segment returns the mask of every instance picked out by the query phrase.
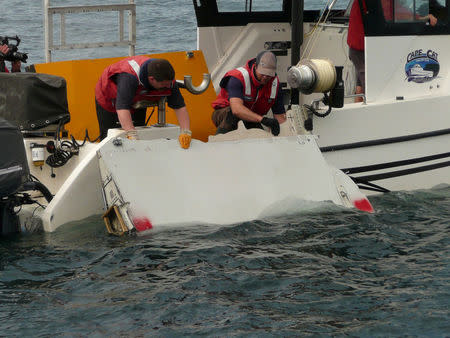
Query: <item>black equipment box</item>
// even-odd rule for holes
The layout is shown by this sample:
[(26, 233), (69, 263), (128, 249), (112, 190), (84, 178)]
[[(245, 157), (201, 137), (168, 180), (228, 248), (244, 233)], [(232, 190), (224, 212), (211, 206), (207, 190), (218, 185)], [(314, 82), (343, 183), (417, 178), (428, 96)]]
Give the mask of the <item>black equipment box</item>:
[(21, 131), (30, 131), (39, 129), (53, 124), (57, 125), (61, 120), (65, 123), (70, 122), (70, 116), (68, 108), (66, 80), (62, 77), (47, 74), (35, 73), (0, 73), (0, 117), (1, 117), (17, 125)]

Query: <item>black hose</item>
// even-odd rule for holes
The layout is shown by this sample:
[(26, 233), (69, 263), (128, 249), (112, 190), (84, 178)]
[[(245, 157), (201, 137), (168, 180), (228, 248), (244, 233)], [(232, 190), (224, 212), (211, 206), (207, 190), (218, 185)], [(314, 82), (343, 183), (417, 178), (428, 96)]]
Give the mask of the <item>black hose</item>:
[(328, 96), (325, 92), (324, 94), (324, 97), (322, 101), (323, 102), (326, 104), (328, 104), (328, 110), (324, 113), (320, 113), (311, 105), (304, 104), (303, 106), (309, 110), (307, 111), (309, 111), (318, 117), (324, 118), (330, 114), (332, 110), (332, 107)]
[(88, 133), (88, 129), (85, 129), (85, 136), (83, 142), (81, 144), (77, 142), (73, 136), (72, 134), (71, 136), (72, 142), (74, 146), (79, 147), (77, 148), (84, 146), (87, 140), (88, 141), (92, 143), (95, 142), (100, 139), (100, 136), (93, 140), (91, 140)]
[(54, 153), (49, 155), (46, 160), (46, 164), (53, 168), (57, 168), (62, 166), (66, 164), (68, 161), (73, 155), (73, 154), (70, 150), (68, 151), (63, 150), (59, 148), (58, 148), (56, 149), (55, 149)]
[(29, 181), (25, 183), (24, 183), (21, 189), (21, 190), (26, 191), (32, 190), (36, 190), (42, 193), (47, 202), (50, 202), (53, 198), (53, 196), (49, 190), (45, 185), (38, 181)]

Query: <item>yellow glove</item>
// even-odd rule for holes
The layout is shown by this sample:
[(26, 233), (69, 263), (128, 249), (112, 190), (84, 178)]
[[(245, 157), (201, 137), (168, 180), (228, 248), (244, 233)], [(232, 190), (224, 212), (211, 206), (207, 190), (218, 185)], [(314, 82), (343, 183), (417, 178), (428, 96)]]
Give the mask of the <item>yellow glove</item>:
[(186, 129), (182, 129), (179, 136), (179, 142), (181, 146), (183, 149), (187, 149), (190, 147), (191, 137), (191, 131)]
[(126, 137), (130, 140), (138, 140), (138, 138), (137, 131), (135, 130), (130, 130), (126, 131)]

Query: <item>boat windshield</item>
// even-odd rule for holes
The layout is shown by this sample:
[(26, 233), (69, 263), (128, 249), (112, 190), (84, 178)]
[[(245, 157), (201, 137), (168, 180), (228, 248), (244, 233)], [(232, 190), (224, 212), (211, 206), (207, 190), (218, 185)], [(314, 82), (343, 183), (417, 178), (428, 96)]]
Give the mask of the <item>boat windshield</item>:
[[(193, 0), (193, 2), (196, 14), (198, 27), (236, 26), (256, 22), (291, 22), (291, 17), (292, 1), (301, 1), (299, 0)], [(305, 0), (304, 5), (304, 22), (315, 22), (322, 11), (333, 1), (329, 0)], [(332, 13), (343, 13), (348, 6), (349, 0), (338, 0), (333, 4)]]
[[(279, 0), (217, 0), (217, 6), (219, 12), (258, 12), (279, 11), (283, 11), (283, 4), (285, 3), (289, 5), (291, 1)], [(306, 0), (304, 3), (304, 8), (307, 10), (320, 10), (325, 8), (330, 1), (326, 0)], [(333, 7), (335, 9), (344, 9), (348, 7), (349, 0), (337, 0)]]
[[(359, 1), (365, 9), (362, 13), (364, 24), (365, 36), (408, 35), (429, 35), (450, 34), (449, 16), (450, 0), (336, 0), (328, 17), (329, 22), (346, 24), (353, 1)], [(292, 2), (301, 0), (193, 0), (196, 14), (198, 27), (241, 26), (257, 22), (291, 22), (291, 16)], [(333, 1), (329, 0), (304, 0), (303, 22), (315, 22)], [(433, 25), (429, 22), (430, 14), (437, 18), (437, 24)]]
[(217, 0), (217, 6), (219, 12), (254, 12), (277, 11), (283, 11), (283, 0), (273, 0), (269, 1), (265, 0)]
[[(370, 2), (366, 0), (367, 6), (367, 10), (362, 12), (365, 25), (365, 35), (370, 36), (395, 35), (427, 35), (450, 34), (450, 27), (448, 18), (449, 10), (448, 0), (383, 0)], [(365, 0), (354, 0), (363, 4)], [(433, 22), (429, 19), (433, 17)]]
[(396, 0), (392, 1), (384, 0), (381, 2), (384, 19), (388, 22), (405, 22), (424, 21), (428, 20), (428, 15), (431, 14), (435, 16), (441, 16), (436, 12), (442, 11), (446, 6), (445, 1), (439, 0), (404, 0), (400, 1)]

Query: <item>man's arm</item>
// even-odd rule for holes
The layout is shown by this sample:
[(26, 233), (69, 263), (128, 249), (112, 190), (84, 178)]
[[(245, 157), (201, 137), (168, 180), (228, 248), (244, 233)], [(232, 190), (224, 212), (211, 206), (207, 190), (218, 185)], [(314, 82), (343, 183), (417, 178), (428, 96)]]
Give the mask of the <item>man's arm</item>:
[(176, 112), (177, 119), (181, 129), (190, 130), (190, 123), (189, 114), (186, 107), (184, 99), (176, 82), (172, 90), (172, 94), (168, 97), (167, 101), (168, 107), (172, 108)]
[(183, 107), (175, 109), (174, 110), (176, 114), (178, 122), (180, 126), (181, 130), (189, 130), (190, 128), (190, 123), (189, 114), (187, 110), (186, 106)]
[(138, 82), (136, 78), (132, 75), (127, 73), (121, 73), (116, 76), (117, 91), (116, 104), (116, 110), (121, 127), (126, 131), (135, 130), (135, 129), (131, 115), (131, 108), (134, 96), (138, 86)]
[(233, 77), (230, 77), (227, 83), (225, 88), (227, 91), (229, 98), (230, 106), (232, 113), (242, 120), (252, 122), (260, 123), (262, 119), (260, 115), (255, 113), (246, 107), (243, 100), (244, 96), (244, 88), (241, 82), (237, 79)]
[(117, 112), (119, 121), (122, 127), (125, 131), (134, 130), (135, 130), (131, 116), (131, 114), (130, 110), (126, 109), (118, 109)]
[(8, 72), (8, 70), (6, 68), (5, 61), (4, 63), (3, 57), (7, 54), (9, 49), (7, 45), (1, 44), (0, 47), (0, 72)]
[(280, 125), (286, 121), (286, 116), (284, 104), (284, 97), (281, 85), (279, 85), (276, 99), (273, 106), (272, 105), (272, 110), (274, 118), (276, 118)]
[(284, 123), (286, 120), (286, 115), (285, 113), (283, 114), (273, 114), (274, 118), (277, 119), (277, 120), (279, 123), (280, 124)]
[(245, 121), (261, 123), (262, 118), (260, 115), (255, 113), (246, 107), (245, 107), (244, 103), (242, 99), (237, 97), (233, 97), (229, 99), (230, 103), (230, 107), (233, 114), (237, 116), (239, 118)]
[[(9, 48), (7, 45), (3, 44), (1, 45), (0, 46), (0, 61), (4, 62), (2, 57), (4, 57), (9, 52)], [(11, 72), (20, 72), (21, 70), (21, 62), (19, 61), (12, 61), (11, 64)], [(4, 66), (3, 64), (2, 66)]]
[(431, 26), (435, 26), (436, 25), (438, 20), (437, 19), (433, 14), (429, 14), (423, 18), (425, 18), (425, 20), (428, 20)]
[(9, 49), (7, 45), (3, 44), (1, 44), (0, 47), (0, 53), (3, 54), (5, 55), (1, 55), (0, 56), (2, 56), (6, 55), (8, 53)]

